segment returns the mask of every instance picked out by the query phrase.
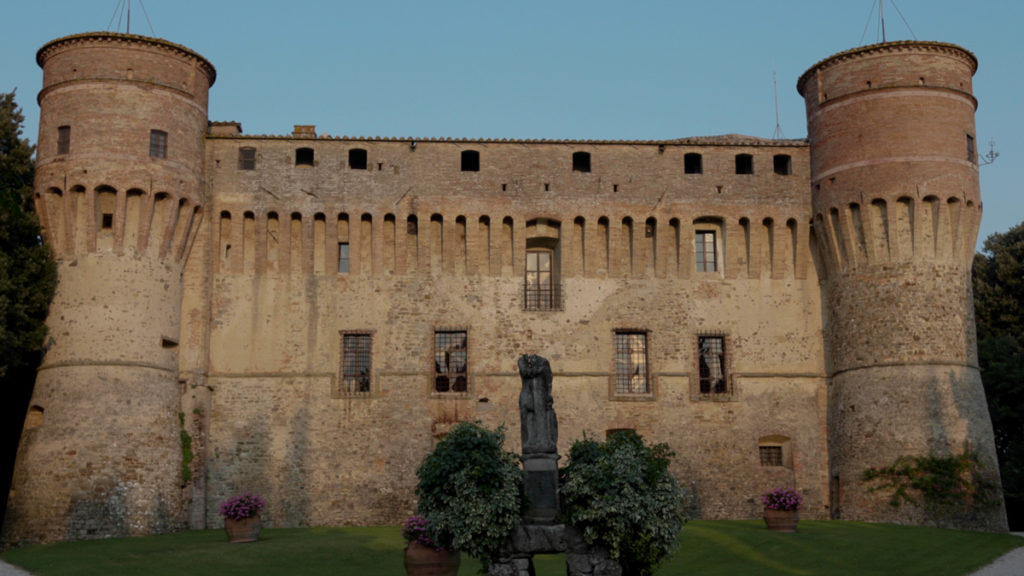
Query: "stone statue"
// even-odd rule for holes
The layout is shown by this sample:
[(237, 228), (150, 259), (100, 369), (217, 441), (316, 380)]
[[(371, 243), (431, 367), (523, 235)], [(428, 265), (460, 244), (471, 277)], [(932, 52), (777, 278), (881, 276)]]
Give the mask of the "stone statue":
[(549, 363), (545, 358), (535, 355), (523, 355), (517, 360), (522, 383), (522, 387), (519, 399), (521, 425), (522, 455), (550, 453), (557, 453), (557, 419), (553, 407), (552, 384), (553, 377)]

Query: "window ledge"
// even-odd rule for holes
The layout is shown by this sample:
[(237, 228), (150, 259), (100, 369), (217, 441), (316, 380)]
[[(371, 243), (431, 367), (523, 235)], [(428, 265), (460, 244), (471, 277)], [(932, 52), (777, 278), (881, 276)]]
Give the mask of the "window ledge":
[(613, 394), (609, 400), (619, 402), (650, 402), (657, 401), (657, 396), (653, 393), (633, 393), (629, 394)]

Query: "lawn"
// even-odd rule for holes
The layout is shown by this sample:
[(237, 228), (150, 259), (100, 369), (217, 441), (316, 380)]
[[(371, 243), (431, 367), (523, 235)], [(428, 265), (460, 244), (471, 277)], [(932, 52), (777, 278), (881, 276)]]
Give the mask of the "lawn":
[[(1023, 543), (1017, 536), (850, 522), (803, 521), (797, 534), (772, 533), (765, 529), (761, 521), (693, 521), (686, 526), (677, 553), (658, 570), (660, 576), (683, 574), (716, 575), (893, 575), (964, 576)], [(253, 576), (277, 574), (299, 575), (323, 575), (394, 576), (404, 574), (402, 560), (403, 543), (397, 527), (265, 529), (258, 544), (228, 544), (222, 531), (196, 531), (153, 537), (66, 543), (11, 550), (0, 555), (2, 559), (42, 576), (131, 575), (168, 575)], [(564, 556), (544, 556), (536, 559), (538, 576), (564, 576)], [(474, 574), (480, 564), (464, 557), (460, 576)]]

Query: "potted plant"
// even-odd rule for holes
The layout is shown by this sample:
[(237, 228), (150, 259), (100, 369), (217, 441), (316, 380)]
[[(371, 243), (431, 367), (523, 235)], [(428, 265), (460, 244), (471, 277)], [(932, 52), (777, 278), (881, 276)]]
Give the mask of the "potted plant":
[(802, 506), (802, 497), (796, 490), (784, 488), (777, 488), (766, 492), (761, 495), (761, 500), (764, 506), (764, 520), (769, 530), (780, 532), (795, 532), (799, 518), (797, 513)]
[(220, 504), (220, 512), (224, 519), (225, 530), (230, 542), (253, 542), (257, 540), (261, 527), (260, 513), (266, 505), (265, 500), (257, 494), (247, 492), (229, 498)]
[(575, 442), (570, 449), (567, 465), (561, 469), (560, 494), (562, 509), (561, 520), (576, 529), (586, 544), (607, 550), (610, 558), (621, 566), (623, 575), (650, 576), (656, 567), (673, 552), (686, 520), (684, 509), (685, 493), (669, 471), (669, 465), (674, 454), (665, 443), (649, 445), (635, 431), (625, 430), (613, 434), (605, 443), (586, 437)]
[(427, 533), (428, 522), (423, 516), (413, 515), (406, 519), (402, 526), (402, 534), (408, 544), (405, 550), (405, 567), (407, 576), (457, 576), (461, 559), (460, 553), (433, 541)]
[(525, 505), (523, 479), (518, 456), (503, 449), (504, 429), (489, 430), (476, 423), (462, 422), (454, 427), (423, 460), (417, 472), (419, 481), (416, 490), (418, 498), (417, 512), (427, 519), (425, 530), (431, 541), (442, 546), (463, 552), (479, 560), (485, 572), (499, 555), (509, 536), (518, 528)]

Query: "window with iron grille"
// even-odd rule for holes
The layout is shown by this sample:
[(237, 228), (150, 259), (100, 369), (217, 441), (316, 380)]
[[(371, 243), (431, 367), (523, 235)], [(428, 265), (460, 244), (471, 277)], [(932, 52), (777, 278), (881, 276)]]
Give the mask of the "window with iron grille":
[(256, 149), (251, 147), (244, 147), (239, 149), (239, 159), (238, 168), (241, 170), (254, 170), (256, 167)]
[(466, 392), (468, 388), (468, 364), (467, 331), (434, 331), (434, 391), (441, 393), (451, 392), (462, 393)]
[(783, 450), (782, 446), (760, 446), (759, 449), (760, 462), (761, 466), (772, 466), (779, 467), (783, 466)]
[(70, 149), (71, 127), (66, 125), (58, 127), (57, 154), (68, 154)]
[(615, 368), (616, 372), (615, 381), (615, 394), (619, 395), (630, 394), (650, 394), (650, 389), (647, 354), (647, 332), (633, 331), (616, 331), (615, 336)]
[(342, 358), (341, 363), (342, 369), (340, 391), (342, 396), (363, 395), (369, 394), (371, 390), (372, 348), (372, 336), (368, 333), (342, 333)]
[(717, 271), (717, 256), (716, 235), (715, 231), (697, 231), (695, 237), (696, 268), (698, 272), (713, 272)]
[(166, 158), (167, 150), (167, 132), (159, 130), (151, 130), (150, 137), (150, 157), (157, 158)]
[(702, 394), (728, 394), (728, 384), (726, 362), (725, 340), (724, 336), (698, 336), (699, 391)]
[(553, 310), (558, 309), (557, 291), (553, 271), (553, 252), (544, 250), (527, 251), (525, 285), (525, 310)]

